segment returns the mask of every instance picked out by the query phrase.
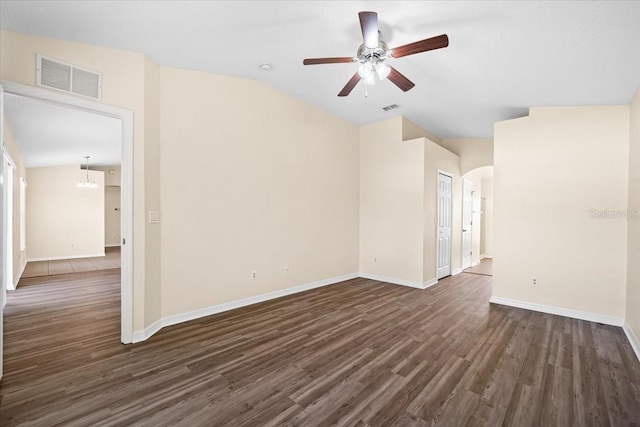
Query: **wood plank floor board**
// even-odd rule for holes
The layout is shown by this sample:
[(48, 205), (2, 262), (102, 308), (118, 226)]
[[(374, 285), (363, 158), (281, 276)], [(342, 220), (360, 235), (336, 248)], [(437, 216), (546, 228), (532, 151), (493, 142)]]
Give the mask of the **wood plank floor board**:
[[(220, 426), (332, 425), (365, 426), (447, 426), (640, 425), (640, 365), (621, 328), (489, 304), (491, 282), (490, 276), (465, 273), (441, 280), (438, 285), (422, 291), (366, 279), (356, 279), (169, 327), (141, 344), (123, 346), (119, 342), (119, 269), (23, 278), (17, 291), (10, 292), (5, 313), (5, 376), (0, 386), (0, 425), (59, 425)], [(110, 259), (91, 264), (92, 268), (111, 266)], [(52, 271), (67, 271), (61, 261)]]

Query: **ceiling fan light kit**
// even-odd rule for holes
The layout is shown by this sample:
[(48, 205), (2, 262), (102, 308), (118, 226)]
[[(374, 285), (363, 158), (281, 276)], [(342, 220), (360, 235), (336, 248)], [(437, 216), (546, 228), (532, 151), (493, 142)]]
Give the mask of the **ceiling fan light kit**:
[(309, 58), (303, 60), (303, 65), (313, 65), (337, 63), (361, 63), (356, 72), (337, 96), (347, 96), (361, 80), (367, 85), (374, 85), (376, 77), (380, 80), (388, 79), (405, 93), (416, 85), (395, 69), (384, 62), (391, 58), (398, 58), (431, 50), (447, 47), (449, 43), (447, 34), (426, 39), (398, 47), (394, 49), (389, 49), (387, 44), (380, 37), (377, 12), (365, 11), (358, 13), (364, 42), (359, 47), (355, 57)]

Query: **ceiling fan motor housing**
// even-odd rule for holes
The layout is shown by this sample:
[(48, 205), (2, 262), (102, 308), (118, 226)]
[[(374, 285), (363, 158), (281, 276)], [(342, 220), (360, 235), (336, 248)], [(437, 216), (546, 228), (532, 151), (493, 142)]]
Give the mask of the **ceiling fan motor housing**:
[(368, 48), (363, 42), (358, 49), (356, 56), (359, 62), (364, 63), (366, 62), (377, 63), (385, 61), (387, 57), (387, 53), (389, 50), (388, 46), (383, 40), (379, 40), (378, 46), (374, 48)]

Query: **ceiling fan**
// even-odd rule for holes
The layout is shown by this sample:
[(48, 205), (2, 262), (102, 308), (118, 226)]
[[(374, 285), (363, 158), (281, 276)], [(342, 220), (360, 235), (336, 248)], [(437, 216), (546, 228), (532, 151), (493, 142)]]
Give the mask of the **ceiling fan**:
[(447, 47), (449, 43), (448, 36), (444, 34), (404, 45), (390, 50), (387, 45), (380, 37), (377, 12), (363, 11), (358, 13), (364, 42), (358, 49), (355, 57), (310, 58), (304, 59), (303, 64), (308, 65), (339, 63), (360, 63), (358, 70), (339, 93), (339, 97), (347, 96), (362, 79), (366, 85), (375, 85), (375, 76), (380, 80), (387, 78), (404, 92), (413, 88), (415, 84), (394, 68), (384, 63), (389, 58), (398, 58), (431, 50)]

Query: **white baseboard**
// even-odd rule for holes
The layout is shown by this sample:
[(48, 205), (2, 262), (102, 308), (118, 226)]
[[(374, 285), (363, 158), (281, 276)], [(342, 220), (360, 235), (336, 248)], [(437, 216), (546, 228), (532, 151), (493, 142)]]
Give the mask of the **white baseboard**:
[(218, 305), (208, 307), (184, 313), (168, 316), (158, 320), (143, 330), (134, 331), (132, 339), (133, 343), (141, 342), (149, 338), (163, 327), (185, 322), (207, 316), (235, 309), (285, 296), (294, 294), (317, 288), (327, 286), (359, 277), (357, 273), (353, 273), (345, 275), (322, 280), (259, 295)]
[(453, 270), (452, 271), (451, 275), (454, 276), (459, 274), (462, 273), (463, 269), (464, 268), (457, 268)]
[(132, 343), (136, 343), (144, 341), (148, 339), (153, 335), (159, 331), (162, 327), (167, 325), (163, 325), (163, 319), (159, 319), (154, 322), (149, 326), (143, 330), (139, 331), (134, 331), (132, 338)]
[(105, 247), (121, 247), (121, 244), (105, 244)]
[(512, 299), (500, 297), (492, 296), (489, 301), (490, 303), (525, 309), (540, 312), (572, 318), (600, 323), (620, 327), (624, 325), (624, 319), (600, 314), (565, 308)]
[(394, 284), (420, 289), (424, 289), (424, 284), (420, 282), (416, 282), (392, 277), (378, 275), (374, 274), (364, 273), (359, 273), (359, 277)]
[(640, 359), (640, 340), (626, 320), (625, 320), (623, 325), (623, 329), (635, 353), (639, 361)]
[(21, 267), (20, 271), (18, 273), (14, 278), (13, 284), (13, 288), (9, 288), (8, 290), (13, 290), (17, 289), (18, 284), (21, 277), (26, 267), (26, 262), (24, 262)]
[(80, 255), (70, 256), (48, 257), (27, 258), (27, 262), (51, 261), (71, 259), (88, 258), (98, 257), (102, 257), (106, 256), (104, 252), (103, 253), (93, 254)]
[(493, 259), (493, 256), (491, 255), (481, 254), (480, 257), (481, 260), (485, 258), (492, 259)]
[(425, 289), (435, 285), (438, 283), (438, 279), (437, 278), (433, 278), (423, 283), (423, 285), (422, 289)]

